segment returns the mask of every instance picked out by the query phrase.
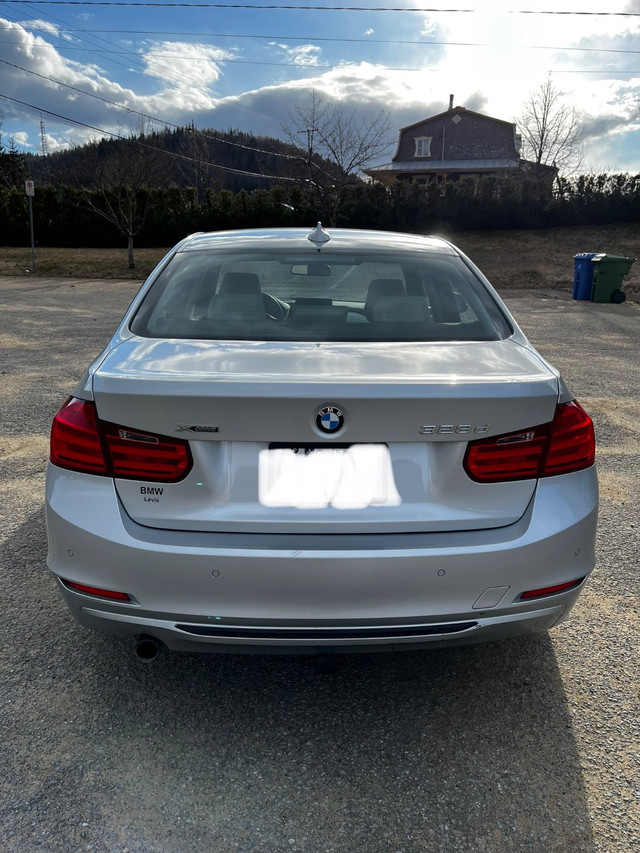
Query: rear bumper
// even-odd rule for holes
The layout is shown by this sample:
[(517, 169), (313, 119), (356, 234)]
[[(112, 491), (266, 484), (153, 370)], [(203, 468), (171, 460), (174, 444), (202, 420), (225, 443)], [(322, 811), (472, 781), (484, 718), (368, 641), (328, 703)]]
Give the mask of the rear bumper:
[(190, 533), (145, 528), (131, 521), (124, 512), (110, 480), (50, 468), (47, 483), (48, 566), (58, 578), (129, 594), (133, 601), (125, 605), (72, 591), (58, 581), (66, 602), (79, 623), (104, 633), (129, 637), (152, 636), (172, 649), (189, 651), (268, 652), (371, 651), (451, 645), (500, 639), (548, 629), (567, 615), (585, 582), (565, 593), (522, 601), (521, 592), (587, 577), (593, 567), (598, 485), (594, 469), (541, 481), (525, 514), (516, 524), (491, 530), (432, 534), (302, 535)]
[(175, 651), (221, 653), (306, 654), (397, 651), (404, 649), (424, 649), (500, 640), (544, 631), (560, 621), (573, 603), (577, 592), (570, 603), (544, 608), (533, 613), (477, 618), (473, 621), (452, 623), (434, 622), (430, 624), (361, 626), (350, 629), (322, 628), (282, 628), (245, 625), (239, 635), (233, 627), (225, 626), (212, 630), (210, 624), (176, 622), (175, 618), (164, 620), (112, 612), (65, 598), (78, 622), (98, 632), (135, 639), (150, 637)]

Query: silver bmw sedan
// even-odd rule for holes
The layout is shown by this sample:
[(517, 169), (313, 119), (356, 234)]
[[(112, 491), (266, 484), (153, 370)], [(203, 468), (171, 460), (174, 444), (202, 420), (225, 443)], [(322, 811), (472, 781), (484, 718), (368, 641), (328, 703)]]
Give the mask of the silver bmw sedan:
[(161, 649), (214, 652), (322, 653), (426, 648), (506, 638), (551, 628), (567, 616), (593, 568), (598, 495), (593, 424), (555, 370), (533, 348), (483, 274), (458, 249), (442, 239), (374, 231), (326, 230), (319, 224), (315, 229), (257, 230), (194, 234), (175, 246), (145, 282), (112, 339), (54, 417), (47, 480), (48, 566), (77, 621), (103, 633), (131, 637), (141, 658), (153, 659)]

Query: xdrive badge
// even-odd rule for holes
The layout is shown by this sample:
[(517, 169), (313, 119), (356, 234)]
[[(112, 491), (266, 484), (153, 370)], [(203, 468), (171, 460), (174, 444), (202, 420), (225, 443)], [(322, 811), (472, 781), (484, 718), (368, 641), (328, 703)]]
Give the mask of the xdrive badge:
[(216, 433), (219, 431), (219, 427), (214, 425), (203, 425), (195, 424), (191, 425), (185, 424), (178, 424), (177, 427), (176, 432), (189, 431), (199, 433), (206, 433), (204, 432)]

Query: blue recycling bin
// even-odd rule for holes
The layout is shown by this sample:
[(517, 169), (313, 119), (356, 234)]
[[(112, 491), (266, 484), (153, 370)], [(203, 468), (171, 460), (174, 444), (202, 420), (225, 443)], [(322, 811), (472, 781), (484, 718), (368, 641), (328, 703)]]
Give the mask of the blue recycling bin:
[(573, 299), (582, 300), (591, 300), (592, 296), (594, 269), (592, 260), (598, 253), (579, 253), (574, 256), (574, 275), (572, 295)]

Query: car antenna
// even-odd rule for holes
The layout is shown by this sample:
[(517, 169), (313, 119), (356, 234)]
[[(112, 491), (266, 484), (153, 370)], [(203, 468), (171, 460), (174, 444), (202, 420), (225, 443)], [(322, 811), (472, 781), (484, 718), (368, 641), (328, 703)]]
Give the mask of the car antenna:
[(317, 251), (320, 252), (322, 245), (329, 241), (331, 237), (322, 227), (321, 222), (318, 222), (315, 229), (307, 235), (307, 239), (317, 246)]

